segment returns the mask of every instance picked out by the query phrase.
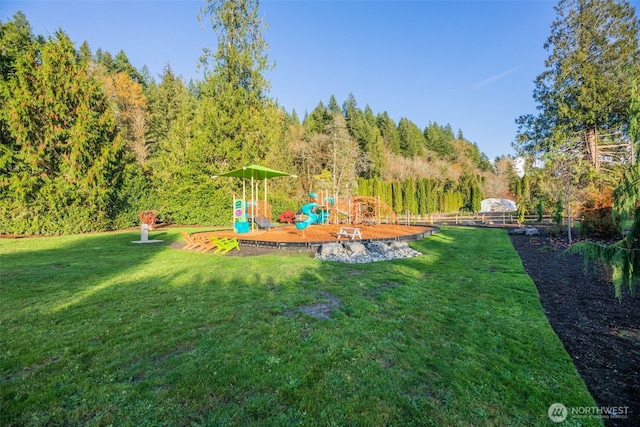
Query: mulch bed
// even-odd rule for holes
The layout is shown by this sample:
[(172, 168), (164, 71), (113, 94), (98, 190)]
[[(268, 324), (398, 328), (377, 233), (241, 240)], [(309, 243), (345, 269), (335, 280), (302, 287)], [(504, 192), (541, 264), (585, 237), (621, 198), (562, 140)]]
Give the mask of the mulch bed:
[(565, 254), (564, 250), (568, 247), (566, 236), (555, 238), (544, 232), (539, 236), (512, 235), (511, 240), (522, 261), (526, 271), (536, 284), (545, 313), (552, 327), (562, 342), (599, 407), (628, 407), (628, 416), (622, 419), (604, 419), (605, 426), (640, 426), (640, 295), (632, 296), (624, 293), (622, 300), (616, 299), (610, 277), (610, 272), (605, 266), (596, 270), (590, 268), (586, 275), (582, 256)]

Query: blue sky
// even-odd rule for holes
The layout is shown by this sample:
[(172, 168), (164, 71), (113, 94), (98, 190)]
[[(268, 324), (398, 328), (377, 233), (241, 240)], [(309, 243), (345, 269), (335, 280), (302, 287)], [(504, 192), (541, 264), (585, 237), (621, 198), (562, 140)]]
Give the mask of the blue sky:
[[(272, 86), (270, 94), (290, 113), (294, 108), (301, 118), (321, 101), (327, 103), (332, 94), (341, 105), (352, 92), (360, 108), (369, 105), (376, 114), (385, 111), (397, 122), (404, 116), (423, 129), (430, 121), (462, 130), (465, 138), (475, 143), (491, 159), (502, 154), (514, 154), (511, 145), (517, 130), (514, 120), (520, 115), (536, 112), (532, 96), (535, 77), (544, 70), (544, 61), (550, 54), (542, 47), (550, 33), (556, 1), (545, 0), (477, 1), (319, 1), (263, 0), (259, 9), (269, 28), (263, 34), (270, 48), (267, 54), (276, 67), (266, 75)], [(203, 77), (197, 71), (197, 61), (203, 47), (216, 48), (216, 40), (208, 21), (198, 22), (197, 15), (204, 1), (124, 0), (85, 1), (49, 0), (0, 0), (0, 21), (8, 21), (18, 9), (25, 13), (35, 34), (51, 35), (58, 29), (64, 30), (78, 46), (86, 40), (94, 52), (98, 48), (115, 54), (122, 49), (136, 68), (146, 65), (156, 79), (166, 64), (187, 80)]]

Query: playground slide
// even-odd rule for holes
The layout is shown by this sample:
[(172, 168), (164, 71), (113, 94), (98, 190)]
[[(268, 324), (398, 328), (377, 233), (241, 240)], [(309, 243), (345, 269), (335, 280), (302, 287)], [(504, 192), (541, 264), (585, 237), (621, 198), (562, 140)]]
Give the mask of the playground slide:
[(304, 214), (308, 216), (308, 220), (297, 222), (295, 224), (296, 228), (301, 229), (305, 229), (309, 225), (313, 224), (317, 222), (318, 216), (313, 212), (313, 208), (317, 206), (317, 203), (313, 202), (302, 206), (301, 210)]

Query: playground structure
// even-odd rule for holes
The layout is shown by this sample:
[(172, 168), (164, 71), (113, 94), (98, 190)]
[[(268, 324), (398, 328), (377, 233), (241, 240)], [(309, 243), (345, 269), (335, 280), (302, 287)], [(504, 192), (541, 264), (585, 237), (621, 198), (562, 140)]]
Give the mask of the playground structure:
[[(303, 230), (313, 224), (342, 224), (365, 225), (388, 224), (398, 224), (398, 218), (392, 208), (376, 197), (368, 196), (353, 196), (343, 199), (339, 199), (336, 204), (333, 198), (321, 193), (320, 197), (315, 193), (309, 193), (309, 203), (304, 204), (300, 209), (295, 223), (296, 229)], [(263, 224), (271, 224), (272, 212), (272, 206), (264, 200), (248, 200), (244, 202), (240, 196), (234, 194), (234, 208), (233, 217), (234, 230), (238, 233), (245, 233), (250, 231), (251, 223), (255, 222), (261, 228), (267, 228)]]
[(261, 228), (265, 228), (264, 224), (271, 224), (272, 206), (265, 200), (249, 200), (245, 202), (234, 193), (234, 205), (233, 220), (234, 228), (237, 233), (244, 233), (248, 232), (251, 226), (251, 222), (255, 222)]
[(339, 199), (334, 210), (333, 208), (329, 217), (329, 222), (336, 224), (340, 223), (357, 224), (380, 224), (384, 223), (391, 224), (398, 224), (398, 217), (391, 207), (376, 197), (368, 196), (353, 196), (346, 199)]
[[(258, 185), (260, 181), (264, 182), (263, 212), (266, 214), (267, 200), (267, 180), (272, 178), (285, 176), (296, 177), (296, 176), (288, 173), (279, 171), (258, 165), (251, 165), (217, 175), (210, 176), (213, 180), (222, 177), (228, 177), (241, 178), (243, 191), (241, 200), (234, 192), (233, 209), (233, 222), (234, 230), (238, 233), (245, 233), (254, 229), (253, 224), (268, 224), (272, 226), (270, 219), (270, 211), (267, 216), (258, 217), (258, 209), (260, 205), (258, 201), (259, 197)], [(247, 203), (246, 190), (246, 181), (250, 181), (251, 200)], [(247, 221), (248, 218), (251, 222)]]
[(327, 202), (329, 204), (318, 206), (318, 196), (314, 193), (309, 193), (310, 202), (302, 206), (300, 210), (302, 214), (306, 215), (307, 219), (299, 219), (295, 221), (296, 229), (303, 230), (312, 224), (326, 224), (329, 216), (330, 208), (329, 206), (333, 206), (333, 199), (324, 199), (323, 202)]
[(312, 224), (359, 224), (370, 225), (386, 223), (389, 224), (397, 224), (398, 220), (397, 216), (390, 206), (389, 206), (376, 197), (366, 196), (354, 196), (344, 199), (339, 199), (336, 204), (334, 199), (325, 194), (325, 198), (314, 193), (309, 193), (310, 202), (302, 206), (300, 212), (308, 218), (296, 220), (296, 227), (301, 230)]

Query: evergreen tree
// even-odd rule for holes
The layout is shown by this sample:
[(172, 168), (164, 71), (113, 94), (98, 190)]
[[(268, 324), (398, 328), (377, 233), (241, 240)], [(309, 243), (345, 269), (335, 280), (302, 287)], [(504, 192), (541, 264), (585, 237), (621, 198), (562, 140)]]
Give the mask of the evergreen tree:
[(383, 143), (387, 150), (395, 154), (401, 154), (400, 137), (397, 126), (393, 120), (389, 116), (387, 112), (383, 112), (376, 117), (376, 122), (383, 139)]
[(81, 45), (79, 49), (78, 56), (79, 62), (87, 64), (91, 62), (93, 57), (90, 47), (87, 41), (84, 41)]
[(333, 115), (335, 114), (342, 113), (342, 111), (334, 95), (331, 95), (327, 108), (328, 112)]
[(547, 69), (537, 77), (533, 96), (538, 105), (539, 115), (525, 115), (516, 120), (519, 126), (518, 140), (523, 149), (532, 152), (546, 152), (571, 138), (579, 140), (583, 150), (596, 168), (599, 166), (598, 130), (627, 129), (627, 103), (630, 96), (630, 78), (635, 79), (639, 72), (636, 66), (640, 60), (640, 51), (638, 45), (638, 22), (633, 8), (626, 1), (608, 0), (560, 0), (556, 7), (557, 17), (552, 24), (550, 36), (544, 47), (552, 52), (545, 63)]
[[(157, 159), (157, 178), (162, 200), (173, 220), (186, 223), (219, 224), (227, 218), (223, 207), (228, 204), (229, 189), (239, 190), (241, 183), (236, 180), (210, 180), (210, 176), (232, 169), (263, 161), (278, 138), (282, 137), (281, 111), (266, 96), (269, 85), (263, 74), (271, 68), (266, 55), (267, 46), (262, 36), (264, 25), (258, 14), (258, 2), (254, 0), (208, 0), (202, 10), (201, 19), (208, 18), (216, 35), (216, 50), (204, 49), (199, 62), (204, 69), (204, 80), (193, 87), (199, 97), (194, 109), (184, 104)], [(202, 205), (201, 200), (217, 200), (221, 200), (215, 209)]]
[(393, 207), (393, 199), (392, 182), (388, 181), (385, 181), (382, 186), (383, 188), (383, 197), (382, 201), (387, 205), (391, 207), (392, 205)]
[(151, 155), (157, 151), (159, 147), (167, 142), (172, 128), (184, 106), (188, 106), (185, 110), (187, 111), (195, 109), (195, 104), (196, 100), (185, 85), (181, 77), (175, 75), (171, 69), (170, 65), (166, 65), (161, 75), (159, 84), (152, 82), (146, 90), (147, 98), (148, 113), (147, 117), (148, 127), (147, 139), (149, 146), (149, 151)]
[(455, 139), (455, 138), (452, 126), (448, 123), (444, 126), (443, 130), (444, 134), (444, 138), (448, 140), (452, 140)]
[(406, 157), (415, 157), (423, 154), (423, 149), (426, 143), (423, 135), (419, 128), (411, 121), (405, 118), (401, 118), (398, 124), (398, 129), (400, 140), (400, 146), (402, 155)]
[(438, 203), (439, 183), (434, 179), (428, 178), (423, 179), (423, 183), (425, 190), (425, 213), (430, 214), (438, 211)]
[(416, 196), (415, 180), (412, 178), (408, 178), (403, 181), (403, 203), (405, 211), (409, 211), (410, 213), (415, 214), (418, 212), (418, 208)]
[[(279, 135), (274, 135), (273, 143), (268, 146), (264, 164), (276, 170), (287, 171), (291, 172), (295, 171), (294, 158), (294, 153), (291, 146), (291, 139), (294, 134), (298, 134), (301, 130), (300, 124), (289, 124), (286, 113), (280, 109)], [(272, 205), (274, 210), (280, 205), (280, 213), (288, 209), (292, 202), (296, 203), (298, 184), (297, 180), (289, 179), (278, 179), (269, 181), (269, 201)]]
[(264, 76), (265, 72), (272, 69), (266, 54), (268, 47), (261, 34), (267, 26), (258, 15), (259, 5), (259, 0), (206, 0), (206, 4), (202, 9), (201, 19), (207, 16), (217, 37), (217, 49), (214, 53), (205, 47), (200, 62), (209, 77), (212, 72), (216, 77), (216, 88), (224, 95), (232, 95), (235, 90), (244, 97), (250, 107), (259, 101), (263, 101), (270, 84)]
[(146, 88), (148, 82), (146, 82), (142, 75), (130, 62), (124, 51), (120, 50), (116, 55), (114, 59), (114, 69), (115, 73), (123, 73), (129, 76), (131, 80), (139, 84), (143, 87)]
[(482, 197), (482, 193), (477, 176), (465, 172), (460, 177), (458, 185), (458, 191), (462, 197), (462, 208), (474, 213), (480, 211)]
[(266, 96), (270, 84), (263, 75), (272, 68), (266, 54), (268, 47), (261, 34), (267, 26), (258, 15), (259, 4), (258, 0), (207, 0), (201, 12), (209, 18), (217, 38), (217, 48), (214, 53), (205, 48), (200, 62), (205, 66), (205, 80), (201, 87), (201, 100), (195, 114), (195, 119), (201, 126), (193, 129), (194, 135), (214, 143), (208, 150), (210, 162), (216, 167), (222, 169), (226, 166), (234, 167), (264, 159), (268, 146), (278, 134), (279, 111)]
[(110, 74), (116, 72), (116, 67), (114, 59), (110, 52), (107, 51), (103, 52), (99, 47), (96, 53), (96, 57), (95, 62), (103, 67), (105, 73)]
[[(634, 217), (634, 221), (625, 237), (620, 241), (610, 245), (606, 245), (593, 242), (581, 242), (570, 248), (571, 252), (585, 253), (585, 263), (592, 261), (602, 262), (613, 266), (613, 279), (616, 297), (621, 298), (623, 290), (627, 290), (634, 295), (640, 282), (640, 161), (637, 161), (626, 169), (623, 178), (614, 193), (615, 200), (614, 207), (615, 214), (624, 218)], [(638, 80), (633, 80), (629, 110), (630, 122), (629, 127), (634, 146), (636, 159), (640, 159), (640, 91), (638, 87)]]
[(67, 35), (60, 31), (39, 48), (32, 44), (15, 62), (14, 75), (2, 84), (4, 96), (1, 116), (13, 141), (0, 162), (0, 206), (1, 230), (5, 232), (28, 233), (48, 233), (73, 232), (108, 229), (115, 215), (114, 208), (123, 168), (123, 142), (118, 134), (110, 105), (99, 82), (93, 77), (84, 64), (77, 61), (77, 52)]
[(330, 111), (324, 105), (321, 100), (311, 113), (306, 116), (303, 122), (305, 129), (306, 138), (309, 139), (315, 134), (320, 133), (324, 133), (326, 127), (332, 120), (332, 116)]
[(357, 190), (356, 194), (360, 196), (369, 196), (369, 180), (365, 178), (361, 177), (360, 176), (357, 180)]
[[(17, 12), (12, 19), (5, 23), (0, 22), (0, 110), (4, 110), (7, 98), (11, 96), (8, 92), (8, 82), (15, 77), (15, 73), (18, 59), (37, 42), (32, 33), (31, 27), (25, 16), (22, 12)], [(15, 153), (20, 149), (15, 140), (11, 135), (7, 124), (2, 114), (0, 114), (0, 174), (2, 170), (8, 171), (13, 165)]]
[(12, 19), (3, 24), (0, 20), (0, 78), (6, 80), (14, 73), (17, 60), (36, 40), (32, 33), (31, 26), (23, 12), (18, 11), (13, 15)]
[(427, 214), (427, 197), (425, 185), (425, 179), (419, 179), (415, 181), (416, 189), (416, 193), (417, 207), (418, 211), (416, 212), (420, 215), (423, 215)]
[(358, 108), (355, 99), (351, 93), (343, 106), (343, 112), (350, 134), (357, 142), (364, 155), (363, 160), (367, 160), (363, 171), (365, 176), (369, 177), (380, 176), (384, 168), (384, 152), (382, 138), (376, 124), (375, 118), (369, 106), (366, 107), (366, 111), (364, 112)]
[(291, 120), (290, 121), (292, 125), (297, 126), (301, 125), (300, 119), (295, 109), (293, 109), (290, 118), (291, 116)]
[(368, 175), (372, 177), (381, 177), (386, 169), (386, 159), (384, 147), (384, 141), (379, 128), (377, 126), (377, 121), (372, 110), (368, 104), (364, 111), (364, 119), (368, 127), (371, 131), (371, 136), (368, 140), (364, 148), (365, 153), (368, 155), (371, 167), (368, 170)]
[(373, 179), (372, 190), (372, 195), (381, 199), (382, 201), (384, 198), (384, 188), (383, 183), (379, 178), (375, 178)]
[(400, 214), (404, 212), (403, 198), (402, 187), (401, 182), (397, 181), (393, 181), (391, 185), (392, 195), (392, 205), (391, 205), (393, 209), (396, 214)]
[(455, 156), (455, 152), (452, 145), (450, 143), (451, 139), (445, 129), (441, 127), (435, 122), (428, 124), (423, 133), (424, 135), (426, 148), (436, 153), (439, 158), (450, 161), (454, 160)]

